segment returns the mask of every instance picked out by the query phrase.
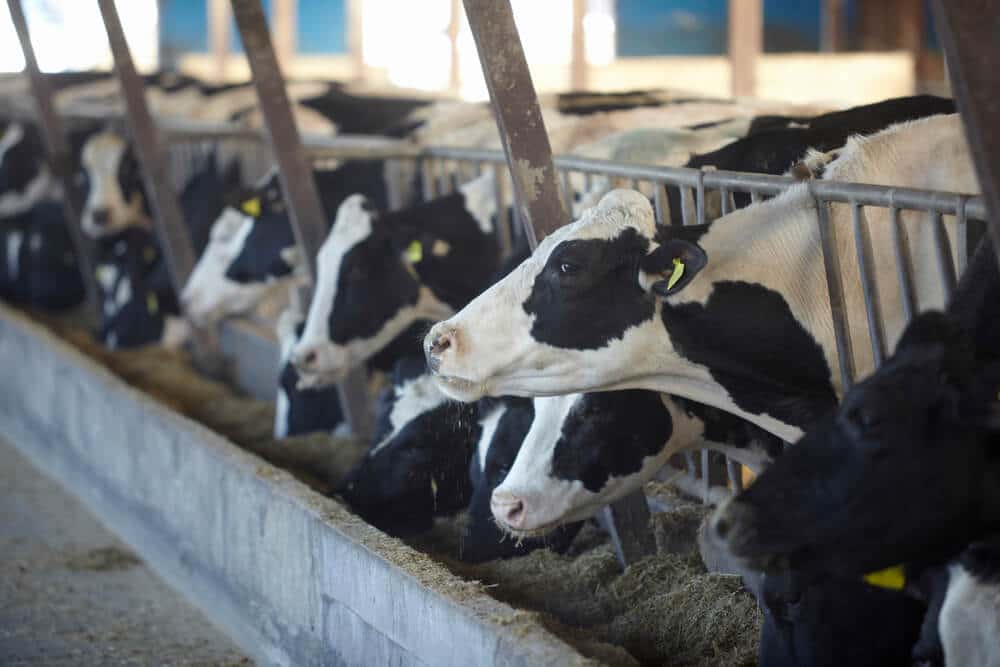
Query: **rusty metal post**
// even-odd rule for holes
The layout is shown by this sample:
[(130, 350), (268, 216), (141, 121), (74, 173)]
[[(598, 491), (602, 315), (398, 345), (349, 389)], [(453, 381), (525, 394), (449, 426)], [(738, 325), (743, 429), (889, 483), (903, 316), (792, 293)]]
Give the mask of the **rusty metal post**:
[(194, 255), (176, 195), (171, 187), (167, 161), (161, 147), (160, 138), (146, 102), (143, 83), (136, 72), (117, 11), (113, 0), (98, 0), (113, 57), (125, 104), (127, 121), (141, 167), (144, 183), (150, 195), (157, 230), (173, 287), (179, 295), (194, 265)]
[(992, 0), (934, 0), (932, 7), (936, 27), (947, 61), (952, 86), (989, 214), (989, 226), (996, 256), (1000, 261), (1000, 130), (1000, 99), (995, 95), (1000, 86), (1000, 49), (995, 41), (1000, 31), (1000, 14)]
[[(463, 0), (496, 116), (498, 127), (513, 180), (517, 210), (521, 213), (524, 231), (533, 249), (537, 241), (570, 221), (559, 190), (558, 175), (553, 164), (550, 144), (511, 8), (509, 0)], [(650, 513), (644, 494), (638, 491), (612, 505), (606, 512), (610, 519), (610, 534), (621, 563), (625, 566), (656, 551), (649, 523)]]
[[(316, 257), (327, 233), (327, 225), (310, 163), (308, 159), (293, 115), (284, 80), (274, 49), (260, 0), (232, 0), (231, 4), (250, 67), (267, 134), (278, 168), (279, 177), (296, 240), (306, 259), (306, 268), (311, 282), (315, 287), (317, 276)], [(352, 431), (360, 437), (368, 437), (372, 422), (368, 403), (366, 374), (362, 368), (354, 371), (338, 387), (343, 409)]]
[(53, 103), (51, 87), (39, 68), (31, 40), (21, 0), (8, 0), (8, 5), (13, 23), (25, 58), (25, 70), (28, 74), (46, 148), (49, 167), (62, 186), (64, 214), (66, 218), (67, 228), (76, 253), (86, 292), (88, 309), (96, 316), (99, 302), (91, 255), (91, 245), (82, 232), (80, 224), (83, 204), (73, 181), (73, 168), (70, 151), (61, 117), (57, 114)]
[(534, 243), (567, 222), (569, 217), (560, 196), (558, 178), (552, 162), (551, 147), (530, 73), (526, 61), (509, 0), (464, 0), (466, 13), (475, 41), (496, 116), (498, 127), (513, 180), (516, 206), (521, 214), (529, 240)]

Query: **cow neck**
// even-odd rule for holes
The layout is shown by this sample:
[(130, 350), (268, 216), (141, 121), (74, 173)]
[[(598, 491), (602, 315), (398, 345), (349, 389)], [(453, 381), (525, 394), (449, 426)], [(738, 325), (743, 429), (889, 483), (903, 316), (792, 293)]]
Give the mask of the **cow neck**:
[[(836, 367), (827, 308), (817, 308), (816, 290), (825, 290), (813, 208), (807, 204), (808, 191), (802, 186), (755, 207), (756, 212), (738, 211), (725, 221), (691, 230), (661, 230), (658, 240), (678, 236), (697, 241), (708, 256), (708, 264), (688, 286), (662, 302), (661, 317), (669, 346), (681, 359), (707, 371), (694, 388), (683, 386), (675, 393), (739, 414), (786, 440), (795, 438), (802, 430), (837, 403), (837, 383), (830, 369)], [(676, 373), (676, 361), (668, 363), (667, 374)], [(766, 215), (768, 208), (779, 209), (774, 215)], [(725, 398), (720, 400), (717, 389), (725, 391)]]
[(383, 216), (378, 224), (385, 224), (397, 245), (405, 250), (416, 242), (420, 244), (420, 259), (412, 264), (420, 283), (429, 289), (437, 299), (458, 310), (480, 293), (489, 283), (498, 266), (498, 255), (495, 235), (483, 233), (475, 219), (466, 209), (464, 196), (458, 193), (439, 198), (413, 208)]

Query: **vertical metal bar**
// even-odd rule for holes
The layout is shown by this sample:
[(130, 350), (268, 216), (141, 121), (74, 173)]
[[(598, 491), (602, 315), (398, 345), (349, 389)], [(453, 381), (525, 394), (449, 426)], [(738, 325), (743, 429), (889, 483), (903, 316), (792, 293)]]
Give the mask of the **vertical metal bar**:
[(818, 217), (818, 224), (829, 297), (843, 392), (846, 393), (851, 387), (854, 377), (854, 367), (852, 345), (849, 333), (848, 318), (843, 293), (843, 285), (838, 258), (833, 243), (833, 238), (830, 220), (828, 203), (816, 198), (815, 200)]
[(702, 491), (703, 495), (702, 500), (703, 504), (708, 504), (710, 499), (711, 481), (710, 468), (709, 449), (702, 449), (700, 452), (700, 458), (702, 481)]
[(696, 467), (692, 451), (686, 451), (683, 453), (685, 464), (685, 468), (687, 473), (693, 480), (697, 479)]
[(571, 174), (569, 170), (564, 170), (562, 173), (562, 192), (565, 202), (566, 209), (572, 216), (574, 201), (574, 193), (571, 181)]
[(721, 204), (721, 214), (725, 215), (731, 212), (733, 208), (730, 190), (724, 188), (720, 190)]
[(900, 210), (893, 205), (890, 209), (890, 227), (896, 265), (902, 305), (906, 322), (910, 321), (915, 313), (916, 308), (913, 293), (911, 274), (911, 266), (909, 260), (909, 247), (905, 228), (901, 219)]
[(511, 254), (513, 245), (511, 221), (505, 202), (503, 194), (504, 193), (503, 182), (502, 165), (493, 165), (494, 196), (496, 203), (496, 225), (499, 247), (503, 257), (507, 257)]
[(955, 267), (953, 263), (949, 242), (941, 213), (937, 212), (931, 212), (931, 220), (933, 240), (935, 248), (935, 254), (940, 274), (942, 278), (946, 300), (949, 299), (954, 290), (956, 283)]
[(829, 53), (842, 50), (844, 39), (844, 0), (823, 0), (822, 4), (821, 27), (821, 51)]
[(669, 223), (669, 213), (666, 208), (669, 203), (666, 190), (666, 186), (661, 182), (654, 182), (654, 206), (655, 220), (657, 225), (664, 225)]
[(762, 201), (762, 197), (760, 193), (753, 189), (750, 193), (751, 199), (751, 203), (755, 204)]
[(969, 248), (968, 241), (968, 228), (965, 204), (968, 198), (963, 195), (956, 195), (956, 202), (955, 227), (955, 235), (957, 247), (957, 278), (965, 273), (969, 257), (974, 250)]
[(740, 464), (734, 461), (727, 456), (726, 459), (726, 464), (727, 474), (733, 493), (736, 494), (743, 492), (743, 484), (741, 466)]
[(495, 112), (502, 142), (513, 179), (516, 207), (521, 210), (529, 239), (540, 239), (567, 222), (569, 218), (560, 198), (550, 143), (509, 1), (503, 0), (464, 0), (467, 16), (475, 41)]
[(691, 220), (693, 212), (689, 203), (689, 198), (693, 204), (694, 192), (690, 187), (684, 186), (679, 186), (681, 213), (682, 225), (687, 226), (695, 223)]
[(638, 191), (640, 191), (640, 183), (639, 179), (633, 178), (630, 181), (630, 186), (629, 184), (630, 189)]
[[(464, 0), (467, 17), (473, 35), (496, 116), (499, 132), (512, 179), (517, 212), (530, 247), (534, 248), (539, 240), (570, 220), (559, 193), (559, 182), (552, 159), (551, 147), (509, 0)], [(650, 534), (648, 504), (640, 491), (614, 504), (611, 509), (614, 526), (612, 537), (623, 564), (655, 551), (655, 542)]]
[(363, 0), (346, 0), (347, 28), (347, 43), (353, 77), (356, 82), (363, 82), (366, 77), (366, 69), (363, 50)]
[(450, 46), (450, 59), (449, 88), (453, 95), (459, 95), (461, 88), (461, 74), (460, 51), (458, 44), (458, 38), (463, 19), (462, 12), (462, 8), (460, 0), (450, 0), (450, 14), (448, 30), (448, 35)]
[(948, 65), (951, 84), (963, 122), (970, 149), (989, 212), (988, 224), (993, 242), (996, 257), (1000, 260), (1000, 134), (995, 130), (1000, 124), (1000, 100), (995, 93), (1000, 87), (1000, 69), (997, 65), (997, 14), (995, 0), (933, 0), (932, 7), (935, 24)]
[(704, 171), (699, 171), (697, 178), (697, 187), (696, 191), (697, 195), (696, 203), (697, 223), (698, 225), (705, 224), (705, 196), (704, 175)]
[(85, 289), (88, 309), (94, 314), (98, 314), (99, 300), (91, 258), (91, 248), (80, 226), (83, 203), (73, 180), (72, 158), (61, 117), (57, 114), (53, 104), (51, 86), (39, 69), (27, 24), (20, 0), (8, 0), (8, 5), (13, 23), (24, 55), (25, 63), (46, 148), (48, 165), (54, 175), (60, 182), (64, 191), (62, 199), (67, 230), (74, 248)]
[(125, 103), (126, 114), (146, 188), (150, 195), (152, 208), (169, 275), (175, 291), (179, 294), (194, 265), (194, 256), (177, 198), (169, 182), (168, 166), (160, 142), (160, 137), (147, 106), (142, 81), (136, 72), (117, 11), (113, 0), (98, 0)]
[(436, 181), (434, 160), (425, 158), (421, 162), (422, 197), (425, 202), (437, 198), (437, 185)]
[[(283, 76), (272, 45), (265, 15), (259, 0), (232, 0), (233, 11), (251, 70), (270, 145), (278, 166), (279, 177), (296, 241), (306, 257), (306, 269), (314, 286), (318, 273), (315, 259), (327, 233), (327, 226), (310, 163), (304, 150), (291, 108)], [(367, 394), (367, 384), (364, 368), (353, 370), (337, 388), (347, 422), (353, 432), (364, 439), (369, 435), (372, 423)]]
[(852, 211), (853, 230), (860, 281), (864, 298), (869, 333), (875, 367), (882, 365), (885, 354), (885, 346), (880, 303), (871, 256), (871, 239), (867, 220), (864, 215), (862, 206), (856, 203), (851, 203)]

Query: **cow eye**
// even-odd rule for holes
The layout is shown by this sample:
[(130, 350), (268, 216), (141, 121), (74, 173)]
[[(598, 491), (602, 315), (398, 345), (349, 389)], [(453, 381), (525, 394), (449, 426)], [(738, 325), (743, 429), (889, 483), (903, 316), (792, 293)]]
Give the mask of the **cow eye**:
[(564, 275), (573, 275), (579, 272), (580, 266), (572, 262), (564, 261), (560, 263), (559, 268), (560, 273)]
[(863, 430), (870, 430), (878, 426), (881, 421), (880, 411), (874, 406), (862, 404), (851, 410), (848, 417), (856, 426)]

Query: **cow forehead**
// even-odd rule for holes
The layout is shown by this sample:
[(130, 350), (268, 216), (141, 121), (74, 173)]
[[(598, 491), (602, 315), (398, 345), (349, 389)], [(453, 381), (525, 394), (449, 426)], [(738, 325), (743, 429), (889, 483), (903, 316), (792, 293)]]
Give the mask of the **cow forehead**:
[(373, 229), (373, 222), (374, 214), (363, 207), (365, 200), (363, 195), (351, 195), (339, 207), (333, 228), (321, 249), (320, 258), (329, 261), (333, 260), (344, 255), (352, 248), (371, 236)]
[(91, 138), (87, 143), (83, 155), (83, 162), (92, 169), (100, 171), (116, 172), (118, 164), (125, 149), (125, 141), (117, 135), (109, 133), (101, 133)]

